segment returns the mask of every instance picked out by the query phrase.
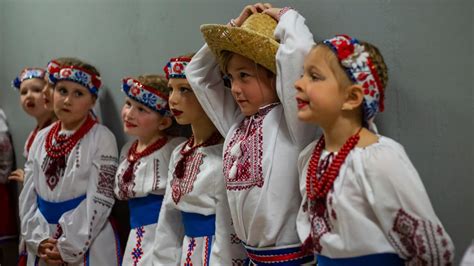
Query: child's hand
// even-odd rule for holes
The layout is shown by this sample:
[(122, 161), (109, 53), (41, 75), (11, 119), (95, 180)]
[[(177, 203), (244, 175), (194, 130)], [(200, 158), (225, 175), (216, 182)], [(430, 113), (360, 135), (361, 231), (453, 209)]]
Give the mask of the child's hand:
[[(41, 259), (45, 259), (49, 256), (47, 256), (47, 251), (52, 250), (53, 250), (56, 244), (57, 240), (56, 240), (49, 238), (44, 240), (39, 244), (38, 249), (38, 255)], [(50, 241), (53, 240), (55, 241)]]
[(279, 21), (280, 17), (280, 13), (282, 9), (283, 8), (269, 8), (265, 10), (264, 9), (263, 13), (268, 15), (275, 19), (277, 21)]
[(270, 8), (272, 8), (271, 4), (267, 3), (257, 3), (253, 5), (248, 5), (244, 7), (240, 15), (235, 19), (233, 21), (235, 24), (235, 26), (240, 27), (249, 16), (255, 13), (260, 13)]
[(55, 244), (52, 250), (46, 250), (46, 253), (47, 257), (45, 260), (45, 262), (49, 265), (60, 265), (64, 264), (64, 262), (58, 249), (56, 244)]
[(23, 169), (18, 169), (14, 171), (13, 171), (8, 178), (10, 180), (20, 182), (24, 182), (24, 173)]

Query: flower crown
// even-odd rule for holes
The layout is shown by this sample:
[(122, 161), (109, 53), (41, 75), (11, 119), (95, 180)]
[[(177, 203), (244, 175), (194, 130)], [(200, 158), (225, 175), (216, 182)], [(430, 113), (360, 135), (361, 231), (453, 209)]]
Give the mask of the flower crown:
[(165, 73), (167, 79), (174, 78), (186, 78), (185, 71), (185, 69), (187, 65), (191, 60), (191, 58), (187, 57), (178, 57), (176, 58), (171, 58), (164, 68)]
[(25, 68), (20, 72), (19, 76), (15, 78), (12, 82), (12, 86), (17, 89), (20, 89), (21, 83), (26, 80), (34, 78), (44, 79), (45, 74), (45, 70), (41, 68)]
[(335, 37), (323, 41), (323, 43), (329, 47), (334, 51), (349, 77), (355, 84), (361, 85), (364, 89), (364, 103), (363, 107), (364, 115), (364, 121), (371, 121), (379, 111), (383, 113), (384, 107), (384, 90), (378, 74), (368, 52), (366, 51), (364, 46), (360, 44), (358, 40), (345, 35), (336, 35)]
[(97, 95), (98, 91), (101, 86), (101, 80), (100, 76), (80, 67), (72, 66), (61, 66), (58, 62), (54, 61), (49, 62), (47, 68), (48, 76), (50, 83), (54, 85), (59, 81), (64, 80), (75, 82), (87, 88), (92, 94)]
[(129, 97), (141, 103), (164, 116), (171, 116), (168, 106), (168, 96), (162, 93), (156, 89), (152, 87), (146, 85), (132, 78), (124, 78), (122, 81), (122, 91)]

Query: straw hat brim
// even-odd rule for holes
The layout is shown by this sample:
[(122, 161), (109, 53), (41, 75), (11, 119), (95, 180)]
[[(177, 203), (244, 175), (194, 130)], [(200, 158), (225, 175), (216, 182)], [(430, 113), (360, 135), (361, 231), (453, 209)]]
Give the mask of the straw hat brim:
[(223, 61), (221, 52), (226, 50), (246, 57), (261, 65), (276, 74), (276, 55), (279, 45), (279, 43), (274, 39), (254, 31), (238, 27), (231, 27), (226, 25), (216, 24), (203, 24), (200, 28), (206, 42), (211, 50), (216, 56), (222, 67)]

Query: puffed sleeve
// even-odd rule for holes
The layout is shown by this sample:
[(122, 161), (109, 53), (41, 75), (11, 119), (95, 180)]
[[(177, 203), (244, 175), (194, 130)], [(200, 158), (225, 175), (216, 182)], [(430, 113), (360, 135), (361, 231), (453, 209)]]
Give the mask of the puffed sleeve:
[(90, 175), (85, 199), (74, 209), (64, 213), (59, 220), (59, 224), (62, 230), (62, 234), (58, 240), (57, 247), (64, 261), (70, 263), (74, 263), (81, 259), (84, 251), (88, 249), (95, 238), (100, 232), (107, 221), (115, 200), (113, 195), (114, 179), (117, 167), (118, 159), (118, 154), (116, 141), (114, 136), (108, 129), (102, 128), (104, 130), (97, 132), (97, 137), (96, 142), (101, 144), (94, 146), (95, 151), (91, 152), (93, 157), (90, 171)]
[(303, 72), (304, 59), (314, 44), (313, 36), (305, 24), (305, 18), (294, 10), (288, 10), (281, 18), (275, 30), (274, 34), (276, 39), (280, 40), (280, 45), (276, 57), (276, 65), (277, 69), (276, 86), (278, 96), (283, 106), (285, 118), (293, 141), (302, 149), (315, 138), (317, 131), (316, 126), (298, 120), (297, 114), (296, 91), (294, 87), (295, 81), (300, 77)]
[(179, 265), (181, 260), (181, 249), (184, 236), (184, 227), (182, 223), (180, 211), (175, 208), (175, 204), (172, 198), (171, 180), (173, 176), (173, 172), (175, 168), (175, 161), (176, 153), (179, 153), (181, 145), (174, 150), (170, 164), (168, 178), (168, 183), (163, 202), (160, 212), (156, 229), (155, 240), (153, 247), (153, 257), (154, 255), (153, 265)]
[(232, 125), (244, 118), (233, 97), (230, 89), (225, 87), (221, 74), (219, 66), (214, 55), (206, 44), (193, 56), (191, 61), (188, 65), (186, 71), (187, 78), (198, 100), (208, 116), (219, 131), (221, 135), (226, 136)]
[(434, 211), (426, 191), (416, 170), (410, 161), (402, 146), (394, 141), (388, 140), (384, 145), (378, 145), (365, 154), (365, 158), (360, 163), (358, 172), (362, 174), (360, 181), (365, 194), (388, 240), (402, 258), (408, 261), (408, 265), (446, 265), (452, 262), (454, 254), (454, 247), (451, 240)]

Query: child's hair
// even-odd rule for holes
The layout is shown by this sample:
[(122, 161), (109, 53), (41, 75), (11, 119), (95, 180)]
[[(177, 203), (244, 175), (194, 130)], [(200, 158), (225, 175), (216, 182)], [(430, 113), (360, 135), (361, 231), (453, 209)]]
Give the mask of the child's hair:
[(146, 75), (142, 75), (138, 76), (137, 80), (144, 85), (149, 86), (166, 95), (167, 96), (169, 96), (170, 91), (167, 85), (168, 81), (164, 76), (153, 74), (148, 74)]
[[(228, 65), (232, 57), (235, 53), (232, 52), (227, 50), (223, 50), (220, 54), (222, 65), (220, 65), (221, 71), (221, 72), (225, 74), (228, 73)], [(265, 67), (258, 63), (254, 62), (257, 67), (258, 65), (258, 68), (262, 68), (266, 70), (268, 77), (271, 77), (276, 75), (271, 71)]]
[(82, 61), (76, 58), (72, 57), (62, 57), (54, 59), (54, 61), (58, 62), (61, 66), (67, 66), (78, 65), (82, 64)]
[[(69, 66), (72, 66), (79, 67), (88, 71), (95, 75), (100, 76), (100, 72), (97, 69), (97, 68), (92, 65), (81, 60), (77, 59), (77, 61), (76, 62), (70, 61), (73, 63)], [(67, 66), (66, 64), (65, 66)]]

